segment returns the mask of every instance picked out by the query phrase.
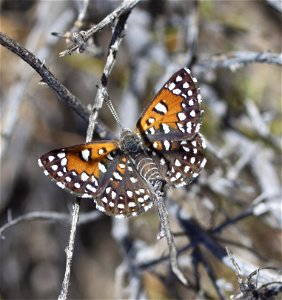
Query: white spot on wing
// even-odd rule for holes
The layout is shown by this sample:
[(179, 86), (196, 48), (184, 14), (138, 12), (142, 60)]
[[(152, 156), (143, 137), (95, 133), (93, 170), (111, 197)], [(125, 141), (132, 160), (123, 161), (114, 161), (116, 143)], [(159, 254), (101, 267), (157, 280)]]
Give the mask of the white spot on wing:
[(166, 124), (164, 123), (161, 125), (163, 130), (164, 130), (165, 133), (169, 133), (170, 131), (169, 126)]
[(100, 162), (99, 161), (98, 166), (100, 171), (104, 173), (108, 172), (107, 171), (107, 170), (104, 164)]
[(81, 180), (85, 182), (86, 181), (87, 181), (89, 177), (87, 173), (83, 172), (81, 175)]
[(65, 153), (62, 152), (57, 154), (58, 158), (60, 158), (60, 159), (65, 157)]
[(167, 109), (165, 105), (161, 103), (158, 103), (155, 107), (155, 108), (158, 112), (165, 113), (163, 114), (167, 113)]
[(91, 184), (87, 184), (86, 187), (87, 189), (94, 193), (96, 192), (96, 188), (94, 188)]
[(208, 159), (204, 158), (201, 163), (200, 166), (202, 169), (206, 164), (207, 160)]
[(171, 92), (175, 87), (175, 83), (171, 82), (173, 83), (170, 83), (170, 85), (168, 87)]
[(133, 177), (130, 177), (131, 182), (133, 183), (137, 183), (138, 182), (137, 178)]
[(179, 114), (178, 112), (178, 117), (180, 121), (182, 121), (186, 119), (186, 115), (182, 112), (180, 112)]
[(58, 168), (58, 166), (56, 165), (52, 165), (51, 168), (52, 170), (56, 171)]
[(186, 174), (190, 169), (190, 167), (189, 166), (185, 166), (184, 171)]
[(85, 161), (89, 161), (90, 155), (90, 150), (89, 149), (85, 149), (81, 151), (81, 155), (82, 157)]
[(179, 89), (174, 89), (172, 92), (177, 95), (179, 95), (181, 92), (181, 90)]
[(190, 74), (191, 74), (191, 73), (190, 69), (186, 68), (184, 68), (187, 73)]
[(39, 160), (38, 158), (38, 163), (39, 167), (43, 167), (43, 165), (40, 158)]
[(186, 128), (187, 133), (191, 133), (192, 128), (192, 124), (189, 120), (189, 122), (187, 122), (187, 130)]
[(179, 74), (176, 78), (176, 82), (178, 82), (182, 80), (182, 78)]
[(58, 186), (63, 189), (65, 189), (65, 184), (62, 183), (62, 182), (58, 182), (56, 183), (57, 185)]
[(66, 157), (61, 160), (61, 165), (64, 166), (67, 164), (67, 158)]
[(117, 180), (121, 181), (122, 179), (122, 178), (119, 173), (115, 172), (113, 173), (113, 177)]
[(196, 115), (195, 109), (194, 111), (193, 109), (190, 113), (191, 118), (192, 117), (195, 117)]
[(168, 140), (166, 140), (162, 143), (164, 143), (165, 150), (167, 150), (167, 152), (170, 148), (170, 144)]
[(128, 197), (132, 197), (133, 196), (133, 192), (128, 190), (127, 192), (126, 192)]
[(177, 167), (181, 166), (181, 164), (179, 160), (177, 159), (175, 159), (175, 166), (179, 166)]

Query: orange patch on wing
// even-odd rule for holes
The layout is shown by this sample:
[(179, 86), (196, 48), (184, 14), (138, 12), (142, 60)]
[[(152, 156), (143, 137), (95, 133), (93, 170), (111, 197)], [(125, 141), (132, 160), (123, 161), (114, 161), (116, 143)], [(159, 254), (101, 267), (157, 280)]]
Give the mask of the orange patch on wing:
[[(162, 123), (166, 123), (171, 127), (177, 129), (176, 123), (179, 122), (177, 115), (177, 113), (182, 111), (181, 101), (182, 103), (183, 97), (173, 94), (167, 89), (162, 89), (158, 95), (154, 99), (147, 109), (141, 120), (141, 126), (144, 131), (152, 127), (159, 129)], [(166, 104), (167, 108), (167, 112), (164, 116), (154, 110), (155, 106), (161, 101)], [(154, 118), (156, 121), (150, 124), (146, 123), (149, 118)]]
[[(98, 165), (99, 161), (105, 165), (111, 161), (105, 157), (110, 153), (117, 148), (118, 144), (110, 142), (106, 143), (102, 143), (96, 142), (98, 143), (89, 143), (84, 145), (80, 145), (66, 148), (66, 152), (67, 164), (66, 166), (68, 171), (72, 171), (73, 170), (79, 174), (85, 172), (89, 175), (93, 174), (97, 178), (99, 178), (100, 172)], [(91, 154), (88, 161), (86, 161), (82, 158), (82, 154), (81, 154), (83, 150), (89, 150)], [(103, 154), (102, 152), (103, 149)]]

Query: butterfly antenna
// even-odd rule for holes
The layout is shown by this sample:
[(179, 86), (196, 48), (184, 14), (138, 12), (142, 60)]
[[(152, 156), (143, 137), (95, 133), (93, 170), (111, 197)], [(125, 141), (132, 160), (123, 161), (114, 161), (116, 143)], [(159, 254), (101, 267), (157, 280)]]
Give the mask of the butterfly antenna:
[(112, 114), (115, 120), (119, 126), (122, 131), (123, 127), (122, 128), (121, 122), (115, 109), (110, 99), (108, 94), (106, 92), (105, 98), (104, 98), (106, 103)]

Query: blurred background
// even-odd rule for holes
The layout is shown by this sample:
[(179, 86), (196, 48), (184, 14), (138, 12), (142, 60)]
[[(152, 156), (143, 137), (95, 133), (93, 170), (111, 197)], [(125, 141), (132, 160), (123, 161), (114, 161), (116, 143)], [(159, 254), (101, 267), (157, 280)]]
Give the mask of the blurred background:
[[(139, 2), (128, 18), (124, 39), (119, 49), (114, 67), (108, 81), (108, 92), (124, 126), (133, 128), (142, 111), (165, 81), (178, 69), (189, 65), (197, 78), (203, 99), (204, 118), (201, 131), (208, 143), (207, 154), (208, 163), (199, 178), (188, 187), (169, 191), (167, 202), (173, 230), (177, 234), (176, 243), (179, 249), (189, 245), (193, 239), (175, 212), (176, 205), (197, 224), (199, 232), (209, 233), (214, 241), (254, 267), (281, 267), (282, 252), (281, 229), (281, 71), (280, 65), (257, 62), (243, 63), (239, 61), (229, 62), (240, 50), (239, 58), (245, 59), (248, 51), (281, 53), (281, 2), (277, 1), (151, 1)], [(71, 214), (74, 197), (60, 189), (45, 176), (37, 164), (37, 159), (43, 154), (53, 149), (83, 143), (86, 135), (87, 124), (61, 101), (47, 85), (40, 84), (41, 78), (32, 68), (7, 49), (1, 46), (1, 158), (1, 182), (0, 227), (19, 217), (37, 212), (1, 233), (0, 260), (0, 299), (53, 299), (59, 295), (65, 268), (65, 249), (68, 242)], [(117, 220), (95, 211), (95, 203), (86, 199), (81, 202), (81, 219), (86, 221), (78, 227), (71, 277), (69, 299), (220, 299), (213, 282), (221, 288), (222, 298), (240, 293), (237, 275), (203, 243), (183, 251), (179, 258), (181, 268), (192, 284), (188, 287), (183, 287), (171, 273), (168, 261), (149, 264), (168, 253), (166, 241), (156, 239), (159, 227), (159, 219), (155, 207), (143, 215), (127, 220)], [(59, 53), (70, 46), (68, 40), (50, 34), (88, 28), (98, 23), (120, 5), (120, 1), (89, 1), (82, 23), (78, 27), (74, 25), (86, 1), (17, 1), (1, 0), (1, 31), (15, 40), (39, 57), (49, 69), (85, 106), (93, 104), (103, 71), (112, 32), (110, 25), (95, 34), (85, 52), (59, 58)], [(118, 127), (105, 104), (99, 114), (99, 120), (118, 136)], [(201, 258), (195, 263), (195, 253), (203, 255), (215, 278), (211, 279)], [(229, 219), (230, 223), (214, 236), (212, 231)]]

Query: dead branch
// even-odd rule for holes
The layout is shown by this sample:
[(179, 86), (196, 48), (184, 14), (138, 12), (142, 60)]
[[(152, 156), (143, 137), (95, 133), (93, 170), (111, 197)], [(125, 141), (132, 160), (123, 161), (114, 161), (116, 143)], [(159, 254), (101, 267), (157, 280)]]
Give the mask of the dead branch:
[(207, 57), (203, 55), (199, 57), (197, 64), (199, 67), (207, 69), (223, 68), (227, 68), (233, 71), (252, 63), (261, 63), (272, 64), (282, 66), (282, 53), (259, 52), (243, 51), (239, 51), (237, 52), (233, 52), (225, 54), (219, 54)]

